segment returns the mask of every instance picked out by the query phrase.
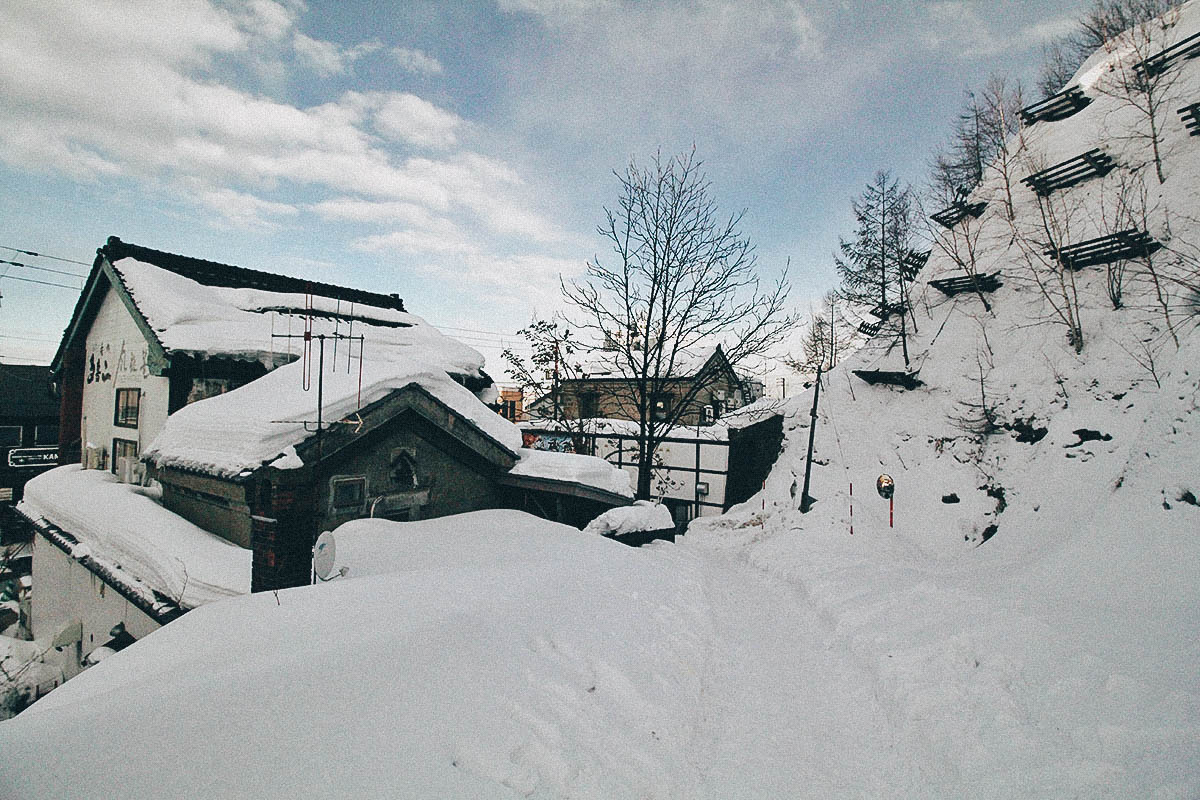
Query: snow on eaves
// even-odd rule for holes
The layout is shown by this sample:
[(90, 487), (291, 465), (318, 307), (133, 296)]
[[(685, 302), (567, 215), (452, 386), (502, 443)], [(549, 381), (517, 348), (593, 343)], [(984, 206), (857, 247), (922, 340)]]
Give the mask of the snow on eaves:
[(180, 606), (190, 608), (250, 591), (251, 553), (194, 525), (161, 506), (158, 490), (120, 483), (107, 471), (83, 470), (77, 465), (66, 465), (46, 472), (28, 481), (20, 510), (32, 519), (43, 519), (79, 539), (76, 555), (87, 554), (104, 561), (165, 596), (175, 599)]

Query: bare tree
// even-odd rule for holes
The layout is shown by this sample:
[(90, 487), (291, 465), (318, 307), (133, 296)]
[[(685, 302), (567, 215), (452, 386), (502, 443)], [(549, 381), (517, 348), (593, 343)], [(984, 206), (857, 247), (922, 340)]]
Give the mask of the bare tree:
[[(797, 318), (785, 309), (789, 288), (785, 269), (777, 282), (762, 289), (753, 245), (739, 230), (742, 214), (721, 215), (711, 195), (711, 187), (693, 150), (667, 159), (657, 153), (646, 167), (633, 162), (622, 172), (615, 173), (621, 187), (616, 208), (605, 208), (605, 221), (597, 230), (612, 246), (613, 261), (591, 260), (584, 278), (562, 284), (563, 295), (577, 314), (579, 327), (598, 340), (607, 336), (616, 348), (607, 354), (622, 375), (630, 416), (638, 422), (638, 464), (649, 465), (664, 436), (681, 420), (700, 393), (710, 389), (722, 376), (710, 370), (681, 385), (677, 378), (679, 370), (699, 349), (719, 342), (731, 367), (765, 354), (793, 328)], [(650, 498), (651, 469), (639, 469), (637, 497)], [(670, 390), (682, 393), (669, 407), (656, 407), (656, 400)]]
[(849, 327), (841, 311), (841, 302), (836, 292), (830, 290), (822, 297), (819, 309), (810, 316), (801, 345), (801, 352), (798, 356), (790, 355), (784, 358), (784, 363), (796, 372), (810, 374), (819, 368), (826, 373), (838, 363), (842, 350), (848, 343), (851, 337)]
[(1045, 47), (1037, 87), (1044, 97), (1055, 94), (1064, 88), (1081, 65), (1096, 51), (1104, 47), (1114, 36), (1167, 13), (1179, 5), (1178, 0), (1096, 0), (1079, 20), (1074, 31)]
[[(1149, 143), (1158, 182), (1165, 182), (1161, 152), (1162, 132), (1166, 117), (1176, 99), (1174, 89), (1180, 70), (1171, 67), (1163, 68), (1147, 65), (1146, 60), (1172, 44), (1175, 37), (1174, 28), (1179, 15), (1177, 8), (1126, 28), (1106, 29), (1110, 33), (1102, 46), (1113, 56), (1112, 71), (1095, 83), (1096, 90), (1114, 98), (1137, 113), (1140, 122), (1123, 137)], [(1162, 5), (1156, 0), (1126, 0), (1122, 5), (1143, 6), (1147, 9)], [(1107, 31), (1101, 27), (1096, 36)]]
[(1043, 47), (1041, 64), (1037, 81), (1037, 89), (1043, 98), (1049, 97), (1063, 90), (1074, 75), (1083, 61), (1077, 54), (1069, 39), (1059, 39)]
[(981, 183), (985, 169), (992, 156), (988, 145), (983, 117), (984, 111), (974, 92), (966, 90), (964, 100), (964, 107), (954, 120), (949, 141), (935, 152), (930, 169), (933, 195), (948, 200), (970, 191)]
[(1021, 85), (1000, 74), (993, 74), (986, 83), (981, 96), (983, 135), (991, 156), (989, 163), (999, 176), (1003, 202), (1008, 218), (1012, 219), (1015, 214), (1012, 195), (1012, 186), (1018, 160), (1024, 148), (1024, 141), (1018, 113), (1025, 102)]
[(586, 375), (582, 355), (584, 349), (574, 337), (568, 325), (563, 320), (535, 320), (517, 333), (529, 343), (532, 352), (527, 358), (510, 348), (503, 349), (502, 356), (506, 363), (506, 373), (530, 400), (529, 406), (535, 406), (539, 416), (552, 420), (557, 426), (571, 434), (575, 451), (583, 453), (588, 422), (578, 411), (565, 405), (561, 387), (563, 381), (578, 380)]
[[(1038, 214), (1026, 222), (1025, 216), (1010, 221), (1012, 239), (1024, 268), (1024, 275), (1036, 288), (1048, 306), (1050, 319), (1067, 327), (1069, 342), (1077, 353), (1083, 352), (1084, 334), (1081, 316), (1081, 301), (1074, 270), (1060, 257), (1060, 249), (1072, 241), (1071, 231), (1081, 225), (1083, 210), (1079, 202), (1066, 192), (1056, 192), (1049, 195), (1035, 194)], [(1035, 172), (1045, 166), (1038, 163), (1029, 172)]]

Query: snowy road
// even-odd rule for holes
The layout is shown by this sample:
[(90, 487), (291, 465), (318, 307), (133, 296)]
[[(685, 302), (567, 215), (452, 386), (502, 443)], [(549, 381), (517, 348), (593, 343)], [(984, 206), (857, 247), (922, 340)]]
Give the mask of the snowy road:
[(704, 671), (702, 709), (692, 758), (703, 779), (707, 796), (716, 798), (811, 797), (877, 797), (891, 793), (906, 782), (894, 753), (890, 723), (873, 690), (876, 681), (854, 661), (853, 655), (796, 589), (725, 553), (712, 552), (706, 558), (705, 592), (712, 611), (716, 638)]

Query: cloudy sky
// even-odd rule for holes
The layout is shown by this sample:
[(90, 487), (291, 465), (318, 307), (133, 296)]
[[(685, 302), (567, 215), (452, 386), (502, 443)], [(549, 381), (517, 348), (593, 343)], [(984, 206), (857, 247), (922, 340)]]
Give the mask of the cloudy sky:
[(9, 266), (0, 281), (0, 359), (49, 361), (76, 298), (70, 286), (108, 236), (188, 255), (402, 295), (410, 309), (495, 358), (500, 337), (559, 307), (558, 277), (580, 275), (588, 259), (605, 250), (594, 229), (618, 190), (612, 172), (635, 159), (697, 147), (721, 209), (745, 212), (742, 230), (756, 242), (762, 271), (773, 276), (791, 258), (795, 303), (802, 309), (833, 282), (831, 252), (852, 227), (849, 202), (878, 169), (892, 169), (903, 181), (920, 182), (932, 148), (942, 139), (965, 91), (999, 70), (1031, 83), (1042, 44), (1069, 29), (1087, 0), (893, 2), (782, 0), (518, 0), (357, 2), (278, 0), (4, 0), (0, 10), (0, 245), (69, 259), (35, 258), (0, 249), (0, 258), (41, 268)]

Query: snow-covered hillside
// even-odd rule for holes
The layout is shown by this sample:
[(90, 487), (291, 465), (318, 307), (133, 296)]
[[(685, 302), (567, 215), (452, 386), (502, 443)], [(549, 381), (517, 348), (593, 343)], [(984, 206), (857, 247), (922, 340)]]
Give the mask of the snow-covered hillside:
[[(866, 385), (851, 369), (902, 367), (899, 349), (879, 338), (826, 376), (817, 420), (812, 512), (798, 513), (812, 394), (790, 401), (784, 450), (763, 492), (723, 517), (697, 521), (680, 541), (637, 550), (512, 512), (489, 512), (430, 523), (356, 523), (347, 557), (372, 574), (284, 592), (235, 598), (199, 608), (81, 675), (0, 728), (0, 796), (197, 796), (584, 797), (1194, 798), (1200, 796), (1200, 316), (1186, 286), (1172, 283), (1174, 341), (1147, 276), (1129, 267), (1123, 309), (1112, 309), (1103, 265), (1076, 272), (1084, 347), (1077, 353), (1040, 292), (1002, 206), (1003, 176), (994, 170), (972, 198), (990, 202), (977, 227), (979, 271), (1000, 270), (1003, 284), (984, 304), (973, 293), (947, 298), (926, 284), (960, 269), (936, 247), (914, 288), (916, 331), (908, 342), (923, 385), (913, 390)], [(1146, 179), (1148, 231), (1166, 246), (1155, 256), (1182, 276), (1200, 253), (1200, 137), (1188, 135), (1174, 109), (1200, 99), (1200, 58), (1180, 62), (1163, 137), (1165, 183), (1158, 185), (1144, 141), (1127, 135), (1138, 120), (1120, 101), (1099, 91), (1119, 53), (1095, 55), (1078, 78), (1095, 100), (1076, 116), (1027, 128), (1017, 163), (1048, 165), (1101, 146), (1120, 167), (1054, 197), (1073, 219), (1071, 242), (1105, 233), (1114, 198), (1134, 175)], [(1032, 192), (1014, 182), (1015, 228), (1031, 228), (1040, 214)], [(1200, 3), (1191, 2), (1167, 35), (1177, 41), (1200, 31)], [(894, 527), (873, 483), (882, 472), (896, 479)], [(977, 404), (989, 407), (997, 430), (979, 434)]]

